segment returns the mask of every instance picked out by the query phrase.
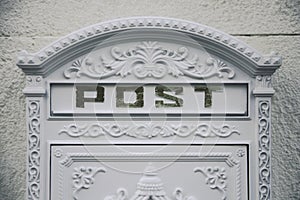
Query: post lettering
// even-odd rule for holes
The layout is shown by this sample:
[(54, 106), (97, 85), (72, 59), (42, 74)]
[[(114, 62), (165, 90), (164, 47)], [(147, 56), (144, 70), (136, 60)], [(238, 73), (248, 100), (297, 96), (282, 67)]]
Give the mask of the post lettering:
[(204, 107), (207, 108), (211, 107), (212, 105), (212, 92), (222, 92), (222, 87), (216, 86), (209, 86), (209, 87), (205, 85), (197, 85), (194, 87), (194, 91), (197, 92), (204, 92), (205, 97), (204, 100)]
[[(103, 103), (104, 101), (104, 87), (97, 85), (95, 88), (95, 85), (77, 85), (76, 88), (76, 107), (80, 108), (84, 108), (84, 103), (87, 102), (92, 102)], [(96, 98), (89, 98), (85, 97), (85, 92), (96, 92)]]
[[(119, 107), (140, 108), (144, 106), (144, 88), (142, 87), (137, 87), (139, 88), (133, 87), (117, 87), (116, 90), (116, 106)], [(124, 97), (125, 97), (124, 93), (127, 92), (131, 92), (129, 91), (135, 92), (136, 96), (136, 101), (133, 103), (126, 103)]]
[(164, 92), (175, 92), (176, 95), (182, 94), (183, 92), (183, 87), (172, 87), (160, 86), (162, 85), (155, 87), (155, 92), (156, 96), (172, 101), (174, 102), (172, 103), (166, 103), (162, 100), (156, 100), (155, 103), (156, 107), (182, 107), (183, 103), (183, 99), (171, 95)]

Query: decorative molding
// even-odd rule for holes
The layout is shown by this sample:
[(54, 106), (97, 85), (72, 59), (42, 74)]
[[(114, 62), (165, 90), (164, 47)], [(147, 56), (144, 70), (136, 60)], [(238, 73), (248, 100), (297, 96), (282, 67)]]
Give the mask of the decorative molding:
[(41, 76), (27, 75), (26, 78), (26, 87), (33, 87), (42, 86), (43, 81), (43, 77)]
[(100, 79), (112, 76), (118, 76), (125, 77), (130, 74), (132, 74), (138, 78), (143, 79), (148, 77), (152, 77), (158, 79), (162, 78), (166, 75), (169, 74), (175, 77), (183, 75), (191, 76), (191, 77), (203, 79), (215, 76), (223, 79), (223, 73), (228, 73), (227, 77), (231, 79), (235, 76), (235, 72), (222, 61), (209, 57), (204, 64), (197, 55), (191, 55), (187, 47), (181, 47), (177, 50), (171, 50), (163, 47), (156, 42), (150, 41), (145, 41), (140, 44), (128, 50), (124, 51), (117, 47), (113, 47), (111, 50), (111, 58), (106, 58), (102, 56), (98, 63), (94, 63), (88, 58), (81, 60), (77, 60), (68, 68), (64, 72), (64, 76), (67, 78), (71, 78), (71, 74), (75, 72), (78, 79), (81, 75), (85, 75), (91, 78)]
[(266, 76), (258, 75), (260, 76), (256, 76), (256, 87), (259, 88), (270, 88), (272, 87), (272, 83), (271, 80), (272, 82), (271, 76)]
[(193, 196), (184, 196), (183, 194), (183, 190), (180, 188), (176, 188), (173, 194), (173, 195), (175, 199), (176, 200), (196, 200), (198, 199)]
[[(128, 198), (128, 194), (126, 189), (122, 188), (119, 188), (116, 194), (112, 195), (109, 195), (104, 198), (104, 200), (136, 200), (145, 199), (150, 200), (148, 199), (161, 200), (169, 200), (174, 199), (169, 197), (168, 197), (165, 191), (164, 192), (163, 184), (161, 180), (155, 171), (155, 170), (151, 165), (149, 166), (148, 166), (144, 172), (143, 176), (142, 176), (137, 184), (137, 188), (136, 191), (132, 197)], [(173, 194), (175, 200), (194, 200), (197, 198), (191, 197), (185, 197), (184, 198), (183, 193), (181, 188), (176, 188)]]
[[(137, 184), (137, 189), (135, 193), (132, 197), (128, 198), (127, 191), (123, 188), (119, 188), (115, 195), (109, 195), (104, 198), (106, 200), (123, 200), (128, 199), (132, 200), (143, 199), (154, 199), (169, 200), (173, 198), (168, 197), (163, 189), (163, 184), (161, 180), (157, 175), (154, 168), (150, 164), (146, 169), (143, 175)], [(222, 194), (222, 200), (227, 200), (227, 178), (225, 168), (217, 167), (208, 167), (204, 168), (196, 167), (194, 170), (195, 173), (201, 172), (206, 178), (205, 181), (211, 189), (215, 189), (219, 190)], [(173, 194), (174, 200), (196, 200), (195, 196), (184, 196), (182, 188), (177, 187)], [(240, 166), (238, 163), (237, 170), (237, 199), (240, 200), (241, 198), (241, 191), (240, 187), (241, 181), (240, 170)]]
[(272, 80), (271, 76), (267, 75), (263, 76), (264, 75), (258, 75), (260, 76), (256, 76), (255, 83), (255, 87), (253, 91), (254, 96), (267, 97), (271, 97), (275, 92), (275, 91), (272, 87)]
[(27, 171), (28, 175), (28, 198), (34, 200), (39, 200), (40, 198), (40, 101), (38, 100), (28, 100), (28, 106), (27, 104), (28, 114), (28, 135), (29, 133), (28, 140), (28, 167)]
[(259, 156), (258, 154), (259, 164), (259, 199), (262, 200), (270, 200), (270, 144), (271, 140), (270, 135), (270, 100), (259, 100), (258, 103), (258, 131), (259, 136), (258, 145)]
[[(129, 200), (134, 200), (143, 197), (148, 197), (157, 195), (166, 200), (170, 199), (163, 190), (163, 185), (160, 179), (157, 175), (156, 170), (151, 163), (146, 168), (142, 177), (138, 183), (136, 192)], [(86, 167), (81, 167), (79, 168), (74, 168), (73, 179), (73, 199), (78, 200), (77, 194), (83, 189), (89, 189), (94, 182), (94, 176), (99, 172), (106, 173), (106, 168)], [(202, 168), (197, 166), (194, 170), (195, 173), (201, 172), (206, 177), (205, 182), (209, 185), (211, 189), (216, 189), (223, 193), (222, 199), (227, 200), (226, 193), (226, 175), (225, 168), (217, 167), (208, 167)], [(236, 165), (236, 185), (237, 199), (241, 200), (241, 171), (240, 162), (231, 157), (230, 156), (231, 162), (230, 168)], [(116, 194), (106, 196), (104, 200), (123, 200), (128, 199), (127, 192), (125, 188), (119, 188)], [(196, 198), (192, 196), (183, 196), (182, 189), (177, 187), (173, 193), (175, 200), (195, 200)], [(92, 158), (99, 162), (99, 154), (86, 153), (85, 155), (82, 153), (76, 153), (86, 161), (91, 161), (90, 158)], [(67, 159), (61, 160), (60, 171), (61, 176), (59, 183), (62, 190), (63, 176), (63, 171), (62, 167), (71, 164), (66, 162), (72, 155), (68, 153)], [(184, 157), (190, 156), (189, 161), (191, 161), (197, 157), (199, 162), (201, 155), (198, 153), (185, 153)], [(169, 156), (175, 156), (175, 153), (165, 153), (163, 154), (150, 155), (153, 157), (161, 157), (165, 162), (165, 158)], [(128, 159), (124, 153), (120, 153), (116, 159), (120, 162), (120, 158), (127, 161)], [(147, 161), (151, 162), (152, 160), (144, 156), (148, 154), (135, 153)], [(220, 162), (220, 155), (229, 156), (229, 154), (225, 155), (225, 153), (217, 153), (209, 156), (218, 156)], [(113, 157), (118, 154), (106, 153), (102, 153), (107, 157)], [(63, 192), (61, 190), (60, 199), (63, 200)], [(127, 155), (131, 155), (131, 157), (137, 157), (131, 153), (127, 153)], [(210, 160), (211, 162), (215, 162), (219, 161), (213, 158), (215, 160)], [(180, 158), (175, 160), (180, 161), (181, 155), (180, 153)]]
[(195, 126), (193, 125), (190, 126), (188, 125), (172, 126), (174, 125), (168, 126), (168, 131), (165, 132), (161, 135), (164, 137), (168, 137), (176, 135), (177, 136), (182, 137), (186, 137), (192, 134), (195, 136), (204, 137), (202, 138), (216, 137), (225, 138), (230, 136), (234, 134), (240, 135), (240, 132), (233, 126), (228, 125), (226, 124), (222, 124), (224, 125), (218, 127), (214, 125), (210, 125), (202, 123)]
[[(128, 194), (127, 190), (123, 188), (119, 188), (117, 191), (117, 193), (113, 195), (109, 195), (104, 198), (104, 200), (129, 200), (127, 199), (134, 200), (138, 198), (135, 196), (128, 198)], [(173, 194), (175, 200), (195, 200), (197, 199), (193, 196), (184, 196), (183, 194), (183, 190), (180, 188), (176, 188)], [(161, 200), (167, 199), (165, 200), (170, 200), (173, 198), (169, 198), (164, 194), (159, 194), (157, 199), (163, 199)], [(151, 191), (154, 188), (150, 188)], [(150, 198), (146, 198), (147, 196), (145, 198), (145, 199), (149, 199)], [(144, 195), (140, 195), (138, 196), (142, 196)], [(155, 193), (155, 192), (156, 191), (152, 192)]]
[(59, 200), (64, 200), (63, 196), (64, 192), (63, 184), (64, 180), (64, 166), (60, 164), (59, 166), (59, 170), (58, 177), (59, 178), (58, 182), (59, 186), (58, 190)]
[(110, 124), (105, 125), (101, 125), (97, 123), (92, 124), (79, 126), (76, 124), (71, 124), (67, 126), (63, 126), (65, 127), (63, 129), (59, 131), (59, 134), (66, 134), (71, 137), (82, 137), (80, 136), (89, 137), (93, 137), (91, 138), (107, 135), (109, 135), (113, 137), (120, 137), (124, 135), (129, 135), (127, 132), (129, 128), (128, 126), (120, 126), (115, 124), (113, 125), (108, 125)]
[(24, 90), (23, 91), (26, 96), (32, 96), (36, 97), (38, 96), (42, 96), (46, 94), (46, 91), (44, 87), (44, 80), (42, 76), (36, 75), (27, 75), (26, 78), (26, 86)]
[(113, 195), (109, 195), (104, 198), (104, 200), (125, 200), (129, 199), (127, 197), (128, 193), (126, 189), (122, 188), (119, 188), (117, 191), (117, 193)]
[(74, 200), (78, 200), (78, 193), (83, 189), (89, 189), (94, 182), (94, 178), (96, 174), (100, 172), (105, 173), (106, 171), (106, 169), (102, 167), (98, 168), (94, 167), (80, 167), (78, 168), (74, 168), (74, 172), (72, 177), (73, 179), (73, 198)]
[(242, 199), (241, 194), (242, 194), (241, 187), (241, 165), (239, 161), (238, 161), (236, 165), (236, 192), (237, 200), (241, 200)]
[(81, 43), (89, 41), (92, 37), (99, 37), (99, 35), (127, 30), (141, 29), (150, 28), (148, 29), (171, 30), (178, 31), (210, 40), (220, 45), (224, 46), (249, 59), (256, 64), (260, 66), (272, 66), (276, 67), (269, 70), (274, 70), (281, 65), (281, 58), (275, 54), (271, 54), (270, 56), (264, 56), (246, 44), (231, 36), (222, 32), (209, 27), (188, 21), (170, 18), (154, 17), (134, 17), (130, 18), (126, 18), (100, 23), (74, 32), (62, 38), (35, 54), (30, 54), (25, 51), (20, 52), (17, 63), (24, 71), (29, 70), (29, 66), (34, 66), (41, 65), (60, 52), (65, 51), (72, 46)]
[(244, 149), (238, 149), (236, 153), (238, 157), (244, 157), (246, 153)]
[(65, 126), (61, 131), (60, 129), (59, 134), (66, 134), (71, 137), (91, 137), (93, 138), (101, 136), (111, 136), (115, 138), (125, 136), (142, 139), (149, 138), (149, 139), (160, 136), (164, 138), (169, 137), (176, 136), (180, 137), (197, 136), (204, 138), (208, 138), (215, 137), (225, 138), (230, 136), (234, 134), (240, 135), (240, 132), (233, 126), (228, 125), (224, 124), (218, 127), (214, 125), (209, 125), (204, 123), (196, 125), (153, 125), (143, 124), (132, 126), (127, 125), (123, 126), (115, 124), (111, 125), (107, 124), (105, 125), (101, 125), (98, 123), (91, 123), (93, 124), (83, 125), (72, 124)]
[(168, 200), (171, 198), (167, 197), (165, 190), (164, 192), (163, 184), (161, 180), (157, 175), (157, 173), (154, 167), (150, 164), (145, 170), (143, 176), (142, 176), (137, 184), (137, 189), (133, 196), (129, 199), (131, 200), (150, 199)]
[(58, 148), (59, 149), (56, 149), (53, 153), (55, 157), (59, 158), (63, 156), (63, 152), (62, 149)]
[(122, 160), (131, 161), (162, 161), (160, 160), (167, 161), (190, 161), (225, 162), (230, 168), (236, 165), (238, 161), (232, 156), (232, 153), (228, 152), (203, 153), (198, 152), (178, 153), (132, 153), (134, 152), (128, 153), (111, 153), (106, 152), (102, 153), (68, 153), (59, 163), (64, 166), (69, 167), (75, 162), (87, 161), (118, 161)]
[(203, 174), (206, 178), (205, 180), (206, 184), (208, 184), (211, 189), (215, 189), (219, 190), (222, 194), (222, 200), (226, 200), (227, 198), (227, 191), (226, 193), (227, 188), (227, 184), (226, 182), (227, 178), (225, 168), (217, 167), (208, 167), (204, 168), (198, 167), (194, 169), (194, 172), (197, 173), (199, 172)]

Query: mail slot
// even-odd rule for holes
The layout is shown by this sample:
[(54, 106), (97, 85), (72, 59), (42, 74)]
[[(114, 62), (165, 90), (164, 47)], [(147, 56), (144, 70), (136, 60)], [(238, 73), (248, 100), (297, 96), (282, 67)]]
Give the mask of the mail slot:
[(155, 17), (135, 17), (100, 23), (80, 30), (58, 40), (34, 54), (21, 51), (16, 64), (26, 73), (26, 86), (24, 90), (26, 97), (28, 147), (27, 156), (27, 200), (96, 200), (100, 199), (111, 200), (131, 199), (142, 200), (168, 199), (179, 200), (187, 199), (238, 200), (271, 200), (271, 194), (271, 98), (274, 93), (271, 83), (271, 76), (281, 64), (281, 58), (276, 55), (265, 56), (236, 38), (209, 27), (191, 22), (176, 19)]

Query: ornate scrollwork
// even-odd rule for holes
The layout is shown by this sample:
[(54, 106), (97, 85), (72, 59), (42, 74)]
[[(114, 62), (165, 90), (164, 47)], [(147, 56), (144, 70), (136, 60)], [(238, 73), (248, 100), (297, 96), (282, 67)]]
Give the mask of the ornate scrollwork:
[(173, 195), (175, 199), (176, 200), (196, 200), (198, 199), (193, 196), (184, 196), (183, 194), (183, 190), (180, 188), (176, 188), (173, 194)]
[(272, 82), (271, 82), (272, 80), (271, 76), (266, 76), (258, 75), (260, 76), (256, 76), (256, 87), (261, 88), (270, 88), (272, 86)]
[[(177, 186), (173, 194), (173, 198), (168, 197), (163, 188), (163, 184), (161, 180), (157, 174), (157, 170), (150, 162), (144, 171), (143, 175), (137, 184), (137, 190), (131, 198), (128, 198), (128, 194), (127, 190), (123, 188), (119, 188), (116, 194), (108, 195), (103, 200), (121, 200), (152, 199), (157, 199), (168, 200), (172, 199), (177, 200), (196, 200), (195, 196), (187, 196), (183, 195), (183, 190)], [(77, 196), (81, 189), (89, 189), (94, 182), (95, 175), (99, 172), (105, 173), (106, 169), (102, 167), (98, 168), (94, 167), (81, 167), (77, 168), (74, 168), (73, 179), (73, 200), (78, 200)], [(201, 172), (206, 178), (205, 180), (211, 189), (219, 190), (223, 194), (222, 199), (225, 200), (227, 199), (226, 192), (227, 185), (226, 180), (227, 180), (225, 168), (220, 167), (216, 166), (217, 167), (196, 167), (194, 170), (195, 173)], [(241, 199), (241, 170), (239, 161), (233, 160), (233, 165), (229, 165), (231, 166), (236, 165), (236, 179), (237, 199)], [(93, 158), (99, 161), (99, 155), (91, 155), (87, 152), (84, 156), (81, 152), (80, 155), (76, 156), (84, 157), (84, 161), (85, 160)], [(60, 169), (61, 175), (59, 184), (62, 191), (63, 176), (63, 171), (61, 167)], [(120, 154), (115, 159), (119, 161), (123, 159), (128, 160), (123, 156), (126, 154)], [(159, 156), (157, 155), (154, 157), (163, 157), (163, 160), (165, 160), (166, 156), (172, 156), (174, 153), (171, 154), (164, 154)], [(101, 156), (106, 156), (110, 158), (117, 155), (103, 154), (103, 152)], [(200, 155), (196, 156), (187, 154), (192, 159), (201, 157)], [(142, 155), (138, 155), (142, 158), (148, 161), (148, 157), (146, 158)], [(136, 155), (130, 155), (133, 153), (126, 153), (132, 157), (136, 157)], [(63, 161), (60, 166), (63, 167), (66, 163)], [(61, 191), (60, 195), (60, 199), (64, 199)], [(218, 153), (216, 155), (212, 155), (214, 158)], [(218, 158), (222, 154), (221, 152)], [(79, 162), (81, 160), (76, 160)]]
[(205, 63), (201, 63), (200, 59), (197, 55), (189, 56), (189, 50), (185, 47), (180, 47), (177, 51), (164, 48), (156, 43), (158, 42), (145, 41), (133, 48), (123, 52), (117, 47), (113, 47), (111, 50), (111, 58), (101, 57), (99, 63), (94, 63), (88, 58), (82, 60), (78, 60), (73, 63), (72, 66), (64, 71), (64, 76), (67, 78), (71, 78), (71, 73), (76, 72), (77, 77), (85, 75), (91, 78), (95, 78), (99, 79), (108, 77), (114, 75), (124, 77), (131, 74), (141, 79), (151, 77), (159, 79), (169, 74), (175, 77), (186, 75), (197, 78), (207, 78), (215, 76), (222, 78), (224, 73), (227, 73), (229, 79), (233, 78), (236, 73), (223, 62), (210, 57), (206, 61)]
[(113, 137), (119, 137), (125, 135), (129, 135), (127, 134), (128, 128), (128, 126), (110, 125), (101, 125), (97, 123), (94, 124), (79, 126), (76, 124), (71, 124), (67, 126), (66, 126), (58, 133), (61, 134), (66, 134), (72, 137), (79, 137), (83, 136), (88, 137), (96, 137), (100, 136), (109, 135)]
[(180, 154), (176, 153), (150, 153), (152, 154), (146, 153), (116, 153), (103, 152), (101, 153), (70, 153), (66, 154), (64, 158), (60, 162), (61, 166), (70, 167), (74, 162), (78, 162), (87, 161), (92, 162), (101, 160), (102, 161), (118, 161), (122, 160), (131, 161), (155, 161), (163, 159), (164, 161), (185, 160), (195, 161), (200, 162), (198, 161), (220, 162), (224, 162), (230, 167), (235, 166), (238, 162), (232, 155), (232, 153), (226, 152), (204, 153), (195, 152), (183, 153)]
[(90, 187), (94, 182), (94, 176), (98, 173), (100, 172), (105, 173), (106, 171), (106, 169), (102, 167), (101, 168), (91, 167), (80, 167), (78, 168), (74, 168), (73, 179), (73, 198), (74, 200), (78, 200), (77, 194), (83, 189), (89, 189)]
[(119, 188), (117, 191), (117, 193), (113, 195), (109, 195), (104, 198), (104, 200), (126, 200), (127, 198), (127, 190), (123, 188)]
[(259, 176), (259, 199), (262, 200), (269, 200), (270, 198), (270, 131), (270, 101), (268, 100), (260, 100), (258, 103), (258, 114), (259, 142)]
[(214, 137), (218, 137), (225, 138), (230, 136), (233, 134), (238, 134), (239, 136), (240, 132), (236, 130), (234, 126), (224, 125), (218, 127), (214, 125), (203, 124), (199, 124), (195, 126), (193, 125), (190, 126), (186, 125), (174, 126), (170, 126), (166, 127), (170, 130), (163, 133), (162, 134), (163, 137), (167, 137), (176, 135), (180, 137), (186, 137), (192, 134), (196, 136), (203, 137), (203, 138)]
[(213, 125), (202, 124), (194, 125), (163, 125), (165, 126), (157, 125), (151, 125), (143, 124), (131, 127), (127, 126), (123, 126), (115, 124), (111, 125), (101, 125), (97, 123), (92, 124), (80, 126), (76, 124), (71, 124), (67, 126), (60, 130), (59, 134), (66, 134), (72, 137), (97, 137), (107, 135), (114, 137), (128, 136), (130, 137), (143, 139), (148, 138), (153, 138), (158, 136), (165, 137), (177, 136), (180, 137), (187, 137), (191, 135), (197, 136), (205, 138), (212, 137), (216, 137), (225, 138), (230, 136), (233, 134), (240, 134), (239, 130), (236, 130), (234, 126), (224, 125), (217, 127)]
[(104, 200), (142, 200), (140, 199), (149, 200), (151, 199), (156, 200), (172, 200), (170, 199), (179, 200), (196, 200), (196, 198), (192, 196), (188, 197), (183, 196), (183, 190), (180, 188), (176, 188), (173, 194), (174, 198), (168, 197), (165, 191), (164, 190), (162, 181), (152, 167), (153, 166), (148, 166), (137, 184), (137, 189), (133, 196), (129, 198), (126, 189), (122, 188), (119, 188), (116, 194), (112, 195), (109, 195), (104, 198)]
[(242, 157), (245, 156), (246, 153), (244, 149), (238, 149), (236, 153), (236, 154), (238, 157)]
[(28, 113), (29, 117), (28, 124), (29, 132), (28, 143), (29, 141), (28, 150), (28, 155), (29, 153), (28, 160), (28, 195), (29, 199), (36, 200), (40, 199), (40, 101), (38, 100), (29, 100), (28, 105)]
[(203, 174), (206, 178), (205, 180), (206, 184), (208, 184), (211, 189), (215, 189), (219, 190), (222, 194), (222, 200), (226, 200), (227, 198), (226, 190), (227, 186), (226, 180), (227, 178), (225, 168), (217, 167), (208, 167), (204, 168), (198, 167), (194, 169), (194, 172), (197, 173), (199, 172)]

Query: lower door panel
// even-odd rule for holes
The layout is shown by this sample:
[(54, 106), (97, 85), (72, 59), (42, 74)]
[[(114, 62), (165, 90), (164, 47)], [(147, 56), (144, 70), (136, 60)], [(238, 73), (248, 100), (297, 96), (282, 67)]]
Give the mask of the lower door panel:
[(204, 199), (215, 200), (244, 200), (248, 199), (248, 145), (192, 145), (188, 146), (184, 145), (73, 145), (51, 145), (51, 162), (49, 186), (51, 200), (151, 200), (185, 200), (200, 200)]

